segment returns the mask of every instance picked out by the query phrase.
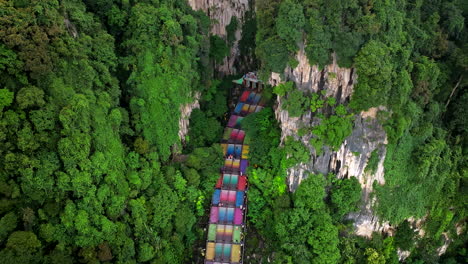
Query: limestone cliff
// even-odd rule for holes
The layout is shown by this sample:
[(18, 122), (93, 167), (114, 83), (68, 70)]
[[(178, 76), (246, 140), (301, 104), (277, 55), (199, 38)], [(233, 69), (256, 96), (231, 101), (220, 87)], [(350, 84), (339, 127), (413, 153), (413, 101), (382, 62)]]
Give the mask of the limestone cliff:
[[(309, 144), (310, 134), (299, 137), (297, 132), (301, 127), (318, 125), (319, 121), (310, 110), (299, 117), (289, 117), (288, 112), (282, 109), (283, 99), (278, 97), (276, 113), (276, 117), (279, 121), (282, 131), (282, 141), (287, 136), (292, 136), (302, 141), (309, 148), (312, 158), (308, 164), (300, 164), (288, 170), (288, 184), (291, 191), (295, 190), (308, 172), (326, 174), (330, 172), (335, 173), (338, 178), (355, 177), (359, 180), (363, 190), (363, 200), (362, 207), (360, 212), (349, 215), (350, 219), (354, 220), (357, 234), (370, 237), (373, 231), (382, 231), (391, 232), (390, 226), (386, 223), (380, 223), (379, 219), (372, 213), (372, 205), (375, 201), (370, 194), (373, 190), (372, 185), (375, 180), (380, 184), (385, 184), (383, 163), (386, 153), (387, 136), (382, 126), (378, 121), (376, 115), (379, 109), (372, 108), (355, 116), (354, 125), (352, 133), (343, 143), (336, 152), (326, 147), (322, 154), (318, 155), (313, 147)], [(353, 69), (339, 67), (334, 57), (332, 63), (321, 70), (315, 65), (309, 65), (303, 47), (296, 56), (299, 63), (295, 69), (287, 68), (283, 74), (285, 79), (281, 79), (280, 74), (273, 73), (269, 82), (274, 85), (283, 81), (294, 81), (297, 88), (307, 93), (325, 91), (327, 97), (334, 97), (338, 103), (348, 103), (353, 91), (353, 87), (357, 80), (357, 75)], [(371, 154), (375, 149), (378, 153), (379, 161), (377, 170), (372, 174), (364, 171)]]
[[(230, 23), (233, 16), (237, 17), (241, 25), (245, 15), (245, 12), (249, 10), (249, 0), (189, 0), (190, 7), (195, 10), (201, 10), (209, 16), (213, 22), (211, 30), (211, 33), (219, 36), (225, 39), (227, 34), (226, 30), (226, 26)], [(240, 25), (235, 34), (236, 38), (230, 51), (230, 55), (225, 58), (222, 64), (216, 66), (217, 71), (224, 74), (234, 74), (238, 72), (234, 65), (240, 54), (238, 43), (241, 37), (241, 27)]]
[(185, 137), (188, 133), (189, 127), (189, 119), (191, 114), (193, 110), (200, 107), (199, 102), (200, 94), (201, 93), (197, 92), (193, 95), (194, 101), (190, 103), (186, 104), (180, 106), (180, 110), (181, 116), (179, 120), (179, 130), (178, 135), (182, 143), (185, 141)]
[[(281, 109), (284, 98), (278, 98), (275, 114), (282, 130), (282, 141), (289, 135), (301, 141), (309, 148), (312, 158), (308, 164), (300, 164), (288, 170), (288, 183), (290, 191), (294, 191), (300, 183), (309, 172), (326, 174), (330, 172), (336, 174), (338, 178), (355, 177), (359, 180), (362, 188), (362, 204), (359, 212), (348, 214), (348, 219), (353, 220), (357, 235), (369, 237), (375, 232), (383, 232), (393, 235), (395, 230), (388, 222), (382, 222), (373, 212), (372, 207), (377, 200), (371, 195), (374, 181), (381, 185), (385, 184), (383, 163), (386, 155), (387, 136), (381, 124), (377, 119), (377, 113), (381, 110), (387, 110), (383, 106), (359, 113), (355, 117), (353, 130), (336, 152), (326, 147), (321, 155), (317, 155), (315, 150), (309, 143), (311, 135), (298, 136), (298, 131), (301, 127), (318, 125), (319, 121), (312, 112), (308, 111), (299, 117), (290, 117), (287, 111)], [(269, 79), (270, 84), (275, 85), (284, 81), (294, 81), (297, 88), (306, 93), (325, 91), (326, 97), (334, 97), (338, 103), (348, 103), (353, 92), (354, 85), (359, 80), (354, 69), (338, 67), (334, 55), (332, 63), (321, 70), (315, 65), (310, 65), (304, 51), (303, 46), (295, 56), (299, 63), (296, 68), (286, 68), (283, 74), (273, 73)], [(366, 172), (365, 168), (374, 149), (378, 152), (379, 162), (375, 173)], [(426, 217), (419, 219), (409, 218), (408, 220), (412, 225), (413, 229), (418, 232), (418, 236), (423, 237), (425, 233), (422, 227)], [(438, 256), (444, 254), (451, 240), (446, 233), (443, 233), (445, 243), (437, 249)], [(409, 256), (410, 252), (398, 249), (399, 259), (402, 261)]]

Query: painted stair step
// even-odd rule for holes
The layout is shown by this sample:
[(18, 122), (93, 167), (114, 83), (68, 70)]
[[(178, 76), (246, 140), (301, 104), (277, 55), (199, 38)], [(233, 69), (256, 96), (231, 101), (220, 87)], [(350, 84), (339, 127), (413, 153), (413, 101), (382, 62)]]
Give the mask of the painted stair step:
[(244, 103), (241, 103), (241, 102), (237, 104), (234, 110), (234, 113), (238, 115), (240, 114), (244, 106)]
[(250, 94), (250, 92), (248, 91), (244, 91), (241, 96), (240, 98), (240, 102), (246, 102), (246, 101), (248, 98)]

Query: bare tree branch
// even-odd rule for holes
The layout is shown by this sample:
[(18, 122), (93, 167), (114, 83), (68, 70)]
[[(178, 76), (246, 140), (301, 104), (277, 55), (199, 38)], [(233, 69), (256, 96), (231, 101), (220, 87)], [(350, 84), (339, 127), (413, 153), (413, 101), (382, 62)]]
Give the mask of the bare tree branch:
[(459, 79), (454, 88), (453, 88), (451, 93), (449, 97), (445, 106), (445, 108), (446, 110), (448, 106), (453, 95), (461, 82), (463, 78), (462, 74)]

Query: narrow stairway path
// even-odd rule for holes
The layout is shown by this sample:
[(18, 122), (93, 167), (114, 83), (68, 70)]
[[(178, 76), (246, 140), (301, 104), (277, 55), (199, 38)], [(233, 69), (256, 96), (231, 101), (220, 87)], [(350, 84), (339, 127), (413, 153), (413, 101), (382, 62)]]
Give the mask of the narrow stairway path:
[(246, 229), (247, 198), (248, 184), (248, 177), (246, 173), (248, 165), (249, 146), (249, 142), (255, 139), (250, 139), (242, 129), (241, 122), (246, 115), (262, 110), (265, 104), (259, 91), (262, 85), (254, 78), (249, 78), (249, 74), (242, 77), (242, 85), (244, 89), (235, 108), (232, 112), (222, 138), (221, 143), (225, 159), (224, 165), (221, 169), (221, 175), (217, 182), (212, 199), (208, 229), (208, 234), (206, 247), (205, 264), (238, 264), (243, 263), (244, 251), (244, 241)]

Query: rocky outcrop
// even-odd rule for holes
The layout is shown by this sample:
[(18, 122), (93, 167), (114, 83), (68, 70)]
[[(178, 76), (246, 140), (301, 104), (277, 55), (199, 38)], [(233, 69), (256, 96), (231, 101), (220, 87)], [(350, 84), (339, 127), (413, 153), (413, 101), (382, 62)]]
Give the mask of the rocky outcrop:
[[(377, 118), (377, 112), (384, 109), (383, 107), (370, 109), (355, 115), (353, 131), (345, 140), (338, 150), (334, 150), (326, 146), (319, 156), (316, 151), (309, 143), (312, 135), (308, 134), (298, 137), (298, 130), (303, 127), (311, 127), (317, 125), (320, 121), (310, 110), (299, 117), (289, 117), (288, 111), (282, 110), (283, 99), (278, 97), (276, 115), (282, 130), (282, 141), (288, 136), (292, 136), (301, 141), (309, 148), (312, 158), (308, 164), (299, 164), (288, 170), (288, 183), (290, 191), (294, 191), (308, 173), (336, 174), (338, 178), (357, 177), (362, 187), (362, 206), (360, 212), (349, 215), (350, 219), (354, 220), (357, 235), (370, 237), (374, 231), (392, 232), (392, 228), (386, 223), (381, 223), (377, 217), (372, 213), (372, 206), (376, 201), (370, 194), (373, 190), (372, 186), (375, 180), (380, 184), (385, 184), (383, 162), (385, 158), (387, 139), (385, 131)], [(319, 70), (318, 66), (309, 64), (302, 46), (296, 57), (299, 63), (295, 69), (287, 68), (283, 74), (273, 73), (269, 81), (272, 85), (286, 81), (294, 81), (297, 88), (306, 93), (325, 91), (326, 97), (334, 97), (338, 103), (348, 103), (352, 94), (354, 85), (357, 81), (357, 75), (353, 69), (339, 67), (334, 56), (331, 64)], [(374, 149), (378, 153), (379, 161), (377, 169), (374, 173), (365, 172), (365, 168)]]
[(410, 256), (411, 252), (409, 251), (402, 250), (398, 248), (397, 251), (398, 258), (401, 263), (403, 261)]
[(283, 81), (293, 81), (295, 82), (297, 88), (305, 92), (317, 92), (322, 90), (326, 90), (326, 96), (332, 96), (336, 98), (338, 103), (344, 103), (348, 102), (352, 93), (354, 84), (357, 80), (357, 76), (353, 68), (342, 68), (338, 66), (334, 54), (332, 64), (328, 65), (323, 69), (319, 69), (318, 65), (310, 65), (307, 58), (303, 47), (302, 46), (296, 56), (296, 58), (299, 63), (297, 67), (293, 69), (288, 66), (285, 70), (283, 80), (278, 73), (273, 73), (270, 78), (269, 82), (272, 86)]
[(193, 110), (200, 107), (199, 102), (200, 97), (200, 93), (196, 92), (193, 97), (194, 101), (190, 103), (186, 104), (180, 106), (180, 110), (181, 116), (179, 120), (179, 130), (178, 135), (182, 143), (185, 141), (185, 137), (188, 133), (189, 127), (189, 119), (191, 114)]
[[(190, 7), (195, 10), (202, 10), (213, 20), (211, 31), (212, 34), (225, 38), (227, 34), (226, 27), (230, 23), (233, 16), (237, 17), (241, 25), (245, 16), (245, 12), (249, 10), (249, 0), (189, 0)], [(235, 69), (235, 61), (239, 58), (240, 54), (238, 43), (241, 38), (241, 27), (239, 24), (239, 27), (235, 34), (236, 38), (230, 50), (230, 55), (225, 58), (222, 64), (216, 66), (217, 71), (226, 74), (233, 74), (237, 73), (237, 69)]]

